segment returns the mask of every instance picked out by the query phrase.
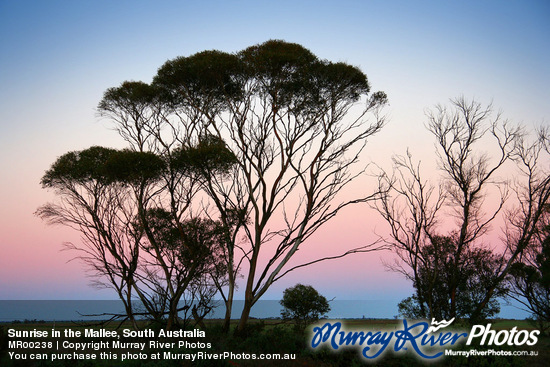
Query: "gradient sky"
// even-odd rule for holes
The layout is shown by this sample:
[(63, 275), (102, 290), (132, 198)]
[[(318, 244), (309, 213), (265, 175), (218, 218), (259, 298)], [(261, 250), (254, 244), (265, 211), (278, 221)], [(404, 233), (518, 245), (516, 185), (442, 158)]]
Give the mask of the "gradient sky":
[[(127, 80), (151, 81), (157, 69), (168, 59), (209, 49), (234, 52), (269, 39), (281, 39), (302, 44), (321, 58), (349, 63), (360, 67), (368, 76), (374, 90), (385, 90), (391, 103), (387, 110), (389, 123), (368, 145), (367, 156), (383, 167), (389, 167), (391, 154), (403, 154), (408, 146), (418, 157), (433, 161), (433, 143), (424, 127), (425, 109), (459, 95), (493, 104), (511, 120), (532, 126), (547, 124), (550, 117), (550, 3), (546, 1), (299, 1), (148, 1), (0, 0), (0, 299), (110, 299), (114, 293), (91, 289), (80, 265), (77, 261), (67, 263), (74, 254), (60, 251), (64, 241), (79, 241), (78, 233), (59, 227), (48, 227), (33, 215), (37, 207), (54, 198), (53, 193), (40, 189), (39, 180), (56, 158), (68, 151), (84, 149), (92, 145), (123, 147), (124, 143), (106, 122), (97, 117), (95, 108), (105, 90)], [(330, 299), (402, 299), (410, 294), (412, 286), (398, 275), (384, 271), (380, 259), (391, 259), (390, 254), (366, 254), (304, 269), (275, 284), (264, 298), (280, 299), (285, 288), (298, 282), (311, 284)], [(362, 206), (349, 211), (329, 225), (300, 252), (300, 258), (309, 259), (319, 253), (333, 254), (339, 249), (368, 243), (386, 228), (374, 214)]]

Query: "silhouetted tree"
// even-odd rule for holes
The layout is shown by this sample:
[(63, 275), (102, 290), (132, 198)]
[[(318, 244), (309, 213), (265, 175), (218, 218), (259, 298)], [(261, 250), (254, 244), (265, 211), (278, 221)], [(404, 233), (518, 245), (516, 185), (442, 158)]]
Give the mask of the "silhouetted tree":
[[(460, 310), (460, 294), (465, 275), (464, 271), (472, 256), (489, 259), (483, 262), (488, 268), (479, 267), (477, 278), (492, 267), (491, 276), (485, 277), (467, 314), (471, 322), (484, 318), (501, 292), (502, 282), (509, 272), (511, 264), (521, 255), (536, 233), (544, 208), (550, 198), (550, 185), (548, 171), (538, 160), (543, 144), (542, 138), (534, 143), (526, 141), (526, 134), (520, 127), (513, 127), (499, 116), (493, 117), (491, 107), (483, 107), (477, 102), (459, 98), (451, 101), (451, 109), (440, 105), (428, 113), (428, 128), (437, 140), (438, 163), (442, 173), (441, 180), (435, 185), (422, 178), (419, 165), (413, 163), (411, 156), (394, 158), (395, 172), (394, 177), (384, 176), (383, 184), (390, 189), (388, 195), (383, 196), (375, 207), (391, 227), (391, 239), (387, 239), (401, 259), (392, 268), (406, 275), (417, 285), (423, 284), (422, 269), (430, 269), (424, 258), (424, 249), (434, 245), (434, 239), (441, 236), (444, 226), (452, 226), (445, 237), (451, 238), (452, 254), (447, 262), (448, 318), (463, 316)], [(506, 162), (515, 163), (519, 170), (515, 186), (511, 185), (517, 199), (515, 208), (504, 213), (506, 224), (505, 252), (497, 253), (482, 242), (490, 226), (501, 212), (507, 198), (510, 185), (496, 177)], [(428, 301), (437, 293), (422, 292), (424, 285), (417, 287), (415, 298), (407, 302), (417, 301), (419, 313), (426, 316), (436, 313)], [(483, 203), (489, 192), (497, 194), (498, 200), (492, 210)], [(495, 153), (493, 157), (480, 151), (481, 146), (486, 148), (492, 140)], [(442, 212), (444, 206), (448, 208), (451, 215), (445, 218)], [(454, 218), (454, 224), (449, 222), (448, 218)]]
[(284, 307), (281, 313), (282, 318), (286, 320), (293, 320), (298, 331), (303, 332), (307, 326), (323, 317), (330, 311), (330, 307), (326, 298), (318, 293), (313, 287), (308, 285), (296, 284), (295, 286), (285, 289), (282, 300), (279, 303)]
[[(450, 237), (432, 237), (430, 242), (422, 245), (418, 257), (417, 279), (412, 281), (416, 291), (415, 295), (404, 300), (399, 305), (399, 311), (402, 316), (413, 318), (434, 318), (438, 320), (448, 320), (454, 317), (465, 319), (470, 318), (474, 310), (485, 295), (486, 289), (494, 280), (495, 270), (499, 269), (501, 259), (488, 250), (475, 247), (469, 247), (462, 256), (456, 288), (456, 310), (453, 315), (451, 307), (452, 276), (456, 253), (456, 241)], [(496, 297), (483, 309), (480, 318), (485, 319), (495, 316), (501, 309)], [(499, 287), (496, 296), (501, 296), (505, 294), (505, 287)]]
[[(224, 252), (227, 269), (227, 286), (219, 286), (220, 293), (226, 304), (226, 330), (228, 326), (237, 276), (246, 262), (245, 304), (238, 329), (244, 330), (252, 307), (275, 281), (302, 264), (289, 268), (287, 264), (298, 249), (315, 231), (349, 205), (372, 200), (376, 193), (348, 199), (341, 197), (342, 189), (365, 171), (358, 160), (368, 138), (380, 130), (384, 122), (378, 111), (387, 101), (383, 92), (372, 93), (365, 74), (353, 66), (321, 60), (300, 45), (272, 40), (246, 49), (234, 55), (218, 51), (206, 51), (168, 61), (160, 68), (151, 85), (138, 82), (127, 82), (107, 92), (99, 108), (102, 113), (116, 123), (117, 129), (135, 150), (149, 149), (172, 160), (173, 151), (179, 147), (200, 146), (201, 141), (215, 139), (226, 144), (237, 164), (226, 166), (223, 174), (212, 174), (212, 167), (203, 164), (193, 177), (210, 199), (203, 206), (205, 215), (220, 221), (224, 229)], [(378, 246), (373, 245), (351, 250), (346, 253), (375, 250)], [(175, 205), (186, 198), (173, 196)], [(375, 121), (369, 123), (366, 116), (372, 113)]]
[[(550, 326), (550, 204), (546, 203), (539, 220), (535, 223), (532, 212), (537, 213), (536, 206), (521, 205), (518, 210), (510, 211), (508, 217), (510, 223), (508, 233), (508, 241), (512, 243), (517, 242), (527, 243), (521, 255), (517, 257), (511, 266), (510, 274), (507, 280), (511, 297), (522, 304), (533, 316), (541, 330), (547, 330)], [(550, 154), (550, 141), (548, 130), (542, 129), (539, 133), (539, 138), (536, 143), (522, 142), (518, 156), (523, 163), (523, 168), (529, 178), (527, 185), (519, 183), (515, 185), (515, 192), (524, 201), (539, 200), (540, 205), (544, 205), (544, 198), (543, 194), (549, 184), (550, 178), (544, 176), (537, 172), (538, 163), (544, 153)], [(522, 228), (533, 224), (538, 227), (528, 242), (520, 236)]]
[[(187, 158), (185, 165), (182, 158), (169, 160), (152, 152), (127, 150), (120, 151), (99, 147), (93, 147), (82, 151), (67, 153), (58, 159), (46, 173), (41, 181), (44, 188), (54, 188), (59, 198), (59, 204), (47, 204), (37, 209), (37, 214), (49, 223), (69, 226), (78, 230), (82, 235), (82, 244), (70, 244), (66, 246), (81, 253), (81, 258), (96, 277), (96, 285), (114, 288), (125, 305), (127, 317), (135, 324), (135, 308), (132, 304), (133, 299), (139, 299), (148, 316), (157, 321), (167, 320), (167, 329), (178, 324), (179, 301), (191, 284), (216, 268), (220, 278), (223, 267), (219, 266), (219, 232), (216, 222), (193, 217), (183, 217), (184, 211), (178, 209), (180, 205), (190, 205), (194, 191), (187, 186), (182, 187), (180, 183), (193, 181), (193, 159)], [(209, 160), (191, 149), (184, 153), (176, 152), (175, 157), (193, 155), (195, 159)], [(184, 197), (186, 201), (180, 200), (174, 204), (175, 199)]]
[(69, 152), (59, 158), (41, 179), (42, 187), (54, 189), (60, 200), (58, 204), (48, 203), (37, 210), (37, 215), (51, 224), (61, 224), (80, 231), (82, 244), (67, 243), (66, 248), (78, 250), (81, 254), (79, 257), (92, 272), (96, 280), (96, 285), (109, 287), (115, 289), (123, 303), (128, 317), (136, 326), (132, 303), (141, 249), (140, 242), (141, 234), (134, 230), (133, 221), (137, 215), (138, 209), (131, 190), (122, 180), (141, 181), (144, 188), (157, 179), (163, 167), (163, 161), (156, 156), (144, 153), (135, 153), (146, 165), (153, 168), (146, 173), (127, 167), (123, 173), (112, 168), (117, 167), (121, 156), (116, 150), (99, 147), (92, 147), (83, 151)]
[(550, 326), (550, 236), (547, 236), (539, 246), (530, 248), (524, 255), (521, 260), (512, 265), (508, 282), (510, 289), (510, 296), (521, 303), (532, 315), (538, 326), (542, 331), (547, 330)]

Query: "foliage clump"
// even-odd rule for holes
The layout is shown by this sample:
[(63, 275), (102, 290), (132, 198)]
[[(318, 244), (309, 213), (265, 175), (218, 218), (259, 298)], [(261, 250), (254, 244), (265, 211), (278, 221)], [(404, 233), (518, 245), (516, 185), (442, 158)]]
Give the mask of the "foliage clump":
[(331, 310), (330, 306), (326, 298), (317, 292), (313, 287), (308, 285), (297, 284), (293, 287), (287, 288), (284, 292), (280, 304), (284, 307), (281, 313), (282, 318), (286, 320), (294, 320), (296, 329), (303, 332), (307, 326), (323, 317)]

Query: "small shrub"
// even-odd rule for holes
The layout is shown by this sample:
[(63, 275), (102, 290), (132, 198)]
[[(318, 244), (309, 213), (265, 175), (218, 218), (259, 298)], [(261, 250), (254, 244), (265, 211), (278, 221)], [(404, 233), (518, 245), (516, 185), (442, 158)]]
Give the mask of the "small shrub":
[(293, 287), (288, 288), (284, 291), (283, 298), (280, 303), (284, 308), (281, 312), (282, 318), (286, 320), (294, 320), (297, 331), (303, 333), (307, 325), (316, 321), (325, 316), (330, 311), (330, 307), (326, 298), (318, 293), (312, 286), (306, 285), (298, 284)]

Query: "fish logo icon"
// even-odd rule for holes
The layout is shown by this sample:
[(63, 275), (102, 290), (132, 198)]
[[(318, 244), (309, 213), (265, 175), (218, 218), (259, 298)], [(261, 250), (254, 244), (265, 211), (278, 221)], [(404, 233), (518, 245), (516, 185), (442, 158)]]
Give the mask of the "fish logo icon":
[(439, 322), (432, 318), (431, 326), (428, 328), (427, 333), (429, 333), (434, 332), (434, 333), (440, 329), (447, 327), (456, 319), (454, 318), (453, 318), (450, 320), (449, 321), (443, 320)]

